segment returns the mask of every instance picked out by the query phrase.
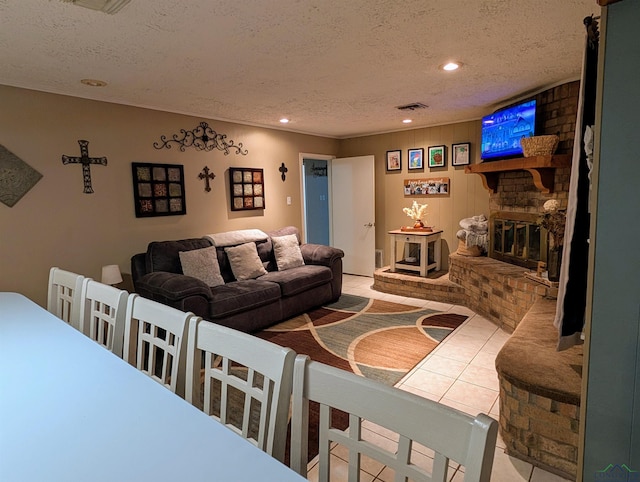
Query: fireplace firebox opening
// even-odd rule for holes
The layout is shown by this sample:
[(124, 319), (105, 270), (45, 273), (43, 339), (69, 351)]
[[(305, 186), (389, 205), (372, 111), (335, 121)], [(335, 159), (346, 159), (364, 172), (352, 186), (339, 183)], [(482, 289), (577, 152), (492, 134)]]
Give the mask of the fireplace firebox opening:
[(547, 262), (547, 246), (548, 232), (539, 224), (540, 218), (537, 214), (504, 211), (496, 211), (490, 215), (490, 232), (489, 256), (495, 259), (531, 269), (536, 269), (539, 261)]

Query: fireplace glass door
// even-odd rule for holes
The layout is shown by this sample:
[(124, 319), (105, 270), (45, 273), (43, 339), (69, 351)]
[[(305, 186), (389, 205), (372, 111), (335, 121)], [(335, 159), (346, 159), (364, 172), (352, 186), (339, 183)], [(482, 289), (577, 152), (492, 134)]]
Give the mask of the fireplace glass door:
[(492, 237), (490, 257), (528, 268), (536, 268), (538, 261), (546, 261), (546, 241), (547, 237), (546, 230), (539, 225), (537, 216), (523, 213), (500, 212), (492, 216), (490, 233)]

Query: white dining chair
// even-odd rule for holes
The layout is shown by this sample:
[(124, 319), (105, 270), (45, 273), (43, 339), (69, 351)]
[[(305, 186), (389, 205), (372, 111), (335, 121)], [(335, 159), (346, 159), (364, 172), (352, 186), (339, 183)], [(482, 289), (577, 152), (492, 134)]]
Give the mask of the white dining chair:
[(82, 285), (84, 281), (88, 279), (81, 275), (52, 266), (49, 273), (47, 303), (47, 310), (75, 328), (80, 330), (80, 318)]
[(82, 287), (80, 318), (80, 330), (85, 334), (118, 356), (122, 357), (124, 330), (128, 292), (93, 280), (87, 280)]
[[(444, 482), (450, 480), (450, 461), (464, 465), (464, 482), (486, 482), (490, 480), (497, 434), (497, 421), (482, 413), (474, 417), (447, 406), (322, 363), (311, 361), (305, 355), (298, 355), (295, 360), (291, 425), (291, 467), (303, 476), (307, 477), (309, 422), (309, 401), (319, 403), (319, 482), (327, 482), (331, 477), (330, 451), (336, 443), (348, 452), (348, 480), (352, 482), (360, 480), (361, 457), (365, 456), (375, 460), (394, 471), (393, 481), (433, 481)], [(332, 410), (339, 410), (348, 414), (348, 429), (332, 426)], [(371, 428), (371, 424), (385, 429), (384, 443), (378, 443), (362, 426)], [(422, 460), (427, 448), (433, 456), (433, 467), (429, 472)]]
[(186, 395), (185, 399), (251, 442), (258, 447), (280, 461), (284, 462), (292, 384), (293, 365), (295, 357), (295, 351), (239, 331), (209, 322), (192, 319), (189, 324)]
[(197, 318), (190, 312), (184, 312), (152, 300), (140, 296), (134, 293), (129, 295), (127, 302), (123, 356), (124, 360), (128, 362), (167, 388), (180, 396), (184, 396), (185, 355), (186, 345), (184, 341), (188, 320), (193, 317)]

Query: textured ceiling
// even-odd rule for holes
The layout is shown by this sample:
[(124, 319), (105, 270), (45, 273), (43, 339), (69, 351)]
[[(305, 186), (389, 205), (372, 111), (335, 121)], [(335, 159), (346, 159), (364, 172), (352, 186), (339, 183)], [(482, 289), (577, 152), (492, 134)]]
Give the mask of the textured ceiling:
[[(282, 128), (277, 119), (286, 116), (292, 119), (286, 130), (340, 138), (405, 129), (402, 118), (413, 118), (412, 128), (476, 119), (512, 99), (579, 77), (584, 39), (583, 17), (600, 12), (595, 0), (186, 0), (134, 0), (115, 16), (56, 0), (0, 0), (0, 84), (268, 127)], [(464, 63), (464, 68), (450, 74), (437, 68), (453, 58)], [(394, 107), (415, 102), (427, 103), (428, 109), (403, 113)], [(107, 87), (89, 87), (78, 82), (85, 77), (107, 81)]]

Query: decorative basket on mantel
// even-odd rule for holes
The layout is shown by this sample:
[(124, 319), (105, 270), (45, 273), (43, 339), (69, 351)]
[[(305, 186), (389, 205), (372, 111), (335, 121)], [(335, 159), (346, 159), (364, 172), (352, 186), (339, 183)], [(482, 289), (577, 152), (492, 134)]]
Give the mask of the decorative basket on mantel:
[(541, 135), (543, 136), (523, 137), (520, 141), (523, 151), (525, 157), (549, 155), (554, 154), (559, 142), (559, 135)]

